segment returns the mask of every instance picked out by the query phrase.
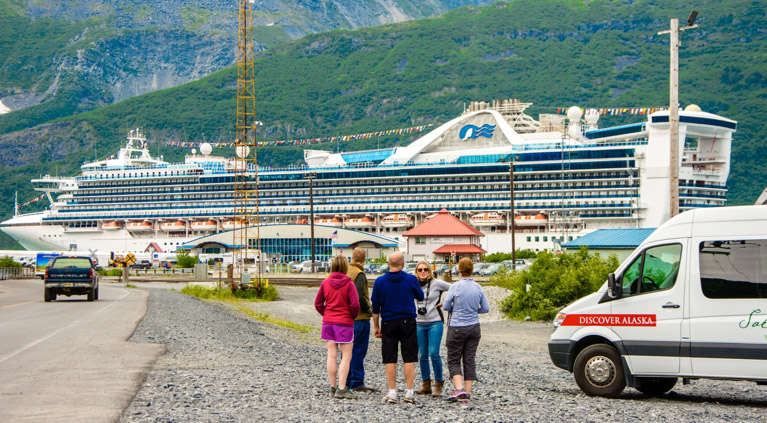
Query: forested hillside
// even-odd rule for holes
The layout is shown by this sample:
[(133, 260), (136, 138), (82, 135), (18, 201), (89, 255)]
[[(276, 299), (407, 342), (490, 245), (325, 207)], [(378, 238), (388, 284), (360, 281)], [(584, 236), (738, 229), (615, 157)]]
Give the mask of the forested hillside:
[[(527, 111), (532, 115), (556, 112), (558, 107), (656, 107), (668, 104), (669, 36), (656, 34), (674, 17), (684, 21), (692, 8), (690, 2), (620, 1), (516, 0), (483, 7), (465, 7), (436, 18), (372, 28), (316, 34), (263, 51), (256, 63), (258, 119), (264, 122), (258, 138), (271, 140), (329, 136), (440, 123), (459, 115), (467, 101), (515, 98), (535, 104)], [(18, 190), (22, 199), (34, 196), (28, 180), (42, 173), (76, 174), (82, 161), (114, 154), (129, 128), (146, 127), (154, 153), (164, 154), (166, 159), (181, 159), (189, 150), (165, 146), (165, 141), (232, 141), (235, 107), (235, 71), (232, 67), (189, 84), (138, 97), (57, 122), (54, 126), (39, 126), (0, 137), (1, 176), (4, 180), (5, 216), (11, 215), (13, 192)], [(701, 27), (683, 33), (680, 57), (680, 104), (697, 104), (703, 109), (739, 121), (733, 144), (729, 204), (752, 204), (764, 186), (767, 124), (760, 114), (767, 109), (767, 18), (762, 4), (740, 0), (720, 2), (708, 0), (695, 3)], [(259, 163), (273, 166), (301, 162), (301, 147), (260, 148)], [(407, 142), (408, 138), (384, 137), (311, 148), (361, 149)], [(641, 117), (604, 118), (603, 125), (639, 121)], [(224, 149), (217, 154), (233, 154)]]

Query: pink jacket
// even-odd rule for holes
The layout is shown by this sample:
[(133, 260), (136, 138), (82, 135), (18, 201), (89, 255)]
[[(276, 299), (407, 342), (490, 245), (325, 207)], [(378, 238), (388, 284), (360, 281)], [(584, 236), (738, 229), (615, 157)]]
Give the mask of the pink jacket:
[(360, 307), (358, 294), (354, 284), (350, 278), (345, 274), (338, 272), (333, 272), (327, 279), (322, 282), (315, 299), (315, 308), (323, 317), (323, 324), (333, 324), (347, 326), (353, 326), (355, 317), (359, 314)]

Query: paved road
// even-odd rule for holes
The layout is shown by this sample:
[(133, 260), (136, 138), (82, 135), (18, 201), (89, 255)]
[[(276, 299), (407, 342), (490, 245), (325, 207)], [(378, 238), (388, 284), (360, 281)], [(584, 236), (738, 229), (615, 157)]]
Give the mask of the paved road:
[(58, 301), (43, 303), (42, 280), (0, 280), (0, 421), (93, 422), (115, 422), (133, 398), (147, 372), (165, 348), (161, 345), (128, 343), (128, 339), (145, 313), (147, 296), (145, 291), (105, 284), (100, 287), (100, 300), (87, 303), (85, 296), (59, 297)]

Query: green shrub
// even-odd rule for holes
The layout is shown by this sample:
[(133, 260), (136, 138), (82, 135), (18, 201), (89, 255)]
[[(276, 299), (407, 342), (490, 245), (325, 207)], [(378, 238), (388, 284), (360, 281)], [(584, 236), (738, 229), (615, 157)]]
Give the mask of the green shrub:
[(501, 310), (510, 318), (520, 320), (528, 316), (535, 320), (548, 320), (553, 318), (559, 309), (577, 299), (596, 291), (607, 280), (607, 275), (618, 267), (619, 263), (616, 255), (612, 254), (606, 260), (598, 254), (589, 254), (586, 248), (581, 248), (578, 252), (555, 255), (549, 252), (538, 253), (537, 259), (530, 267), (520, 272), (499, 275), (491, 278), (491, 283), (504, 287), (513, 292), (501, 302)]
[(188, 285), (179, 292), (184, 294), (193, 296), (204, 299), (218, 300), (239, 299), (255, 301), (274, 301), (278, 299), (279, 295), (276, 287), (270, 285), (261, 289), (260, 295), (257, 295), (256, 289), (249, 289), (237, 290), (233, 296), (231, 290), (226, 287), (219, 289), (215, 287), (207, 287), (199, 285)]
[(13, 258), (6, 256), (1, 258), (0, 259), (0, 268), (2, 268), (21, 267), (21, 263), (16, 262)]
[[(488, 262), (495, 263), (499, 263), (508, 260), (512, 259), (511, 253), (502, 253), (498, 252), (500, 253), (495, 253), (484, 256), (483, 261)], [(526, 259), (535, 258), (538, 254), (532, 250), (528, 249), (522, 250), (517, 250), (515, 256), (516, 259)]]
[(97, 272), (103, 276), (122, 276), (122, 269), (120, 268), (114, 268), (112, 269), (102, 269)]
[(182, 250), (184, 249), (178, 251), (176, 255), (177, 261), (177, 267), (182, 268), (193, 268), (198, 262), (198, 257), (190, 255), (188, 250)]

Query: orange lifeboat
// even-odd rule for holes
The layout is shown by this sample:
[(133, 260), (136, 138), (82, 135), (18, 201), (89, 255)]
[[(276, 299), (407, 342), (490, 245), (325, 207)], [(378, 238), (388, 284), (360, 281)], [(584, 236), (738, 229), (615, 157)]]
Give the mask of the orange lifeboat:
[(514, 220), (516, 226), (520, 227), (524, 227), (543, 226), (547, 224), (549, 218), (544, 214), (540, 213), (535, 215), (524, 215), (516, 216)]
[(498, 213), (494, 212), (486, 212), (473, 215), (470, 219), (470, 223), (474, 226), (480, 227), (495, 226), (501, 226), (506, 224), (506, 220), (504, 216)]
[(246, 227), (247, 227), (247, 222), (243, 221), (241, 221), (227, 220), (222, 223), (222, 229), (229, 231), (230, 230), (240, 229)]
[(154, 229), (152, 224), (148, 221), (143, 221), (141, 222), (130, 222), (126, 224), (126, 228), (130, 231), (135, 232), (140, 232), (151, 231)]
[(117, 230), (121, 228), (121, 224), (119, 222), (115, 221), (107, 221), (102, 224), (102, 229), (105, 230)]
[(185, 231), (186, 229), (186, 225), (184, 222), (180, 221), (176, 221), (172, 222), (165, 222), (160, 225), (161, 230), (165, 231), (166, 232), (178, 232)]
[(375, 221), (369, 216), (365, 216), (363, 217), (353, 218), (349, 218), (345, 220), (345, 226), (348, 228), (358, 228), (371, 227), (375, 225)]
[(217, 222), (213, 220), (208, 220), (206, 221), (198, 221), (191, 223), (191, 227), (193, 231), (197, 231), (208, 232), (216, 230), (217, 226)]
[(309, 224), (308, 219), (304, 218), (302, 218), (295, 221), (290, 223), (297, 224)]
[(406, 227), (412, 225), (412, 217), (406, 214), (394, 214), (385, 216), (381, 220), (381, 224), (385, 227)]
[(315, 219), (314, 223), (320, 225), (334, 226), (338, 227), (342, 226), (343, 222), (339, 217), (335, 217), (331, 218), (325, 218)]

